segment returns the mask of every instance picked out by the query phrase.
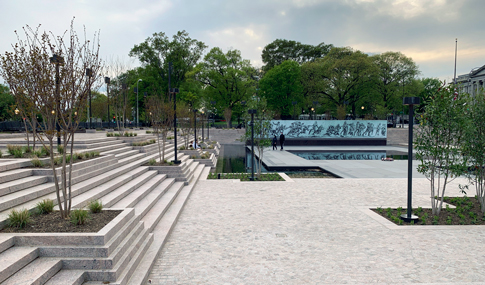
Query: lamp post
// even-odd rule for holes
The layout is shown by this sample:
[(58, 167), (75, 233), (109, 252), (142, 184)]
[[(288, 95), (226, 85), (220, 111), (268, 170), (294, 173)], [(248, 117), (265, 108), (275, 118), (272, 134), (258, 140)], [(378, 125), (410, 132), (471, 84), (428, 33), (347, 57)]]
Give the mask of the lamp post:
[(88, 129), (91, 129), (92, 123), (91, 119), (92, 115), (91, 97), (91, 85), (90, 81), (92, 77), (92, 69), (90, 68), (86, 68), (86, 76), (88, 77), (89, 95), (89, 108), (88, 115), (89, 119), (88, 124)]
[(315, 120), (314, 111), (315, 110), (313, 106), (311, 109), (311, 114), (312, 112), (311, 116), (312, 114), (312, 119)]
[[(214, 122), (213, 121), (213, 126), (215, 126), (215, 107), (216, 101), (211, 101), (211, 105), (213, 106), (212, 109), (212, 115)], [(208, 130), (208, 138), (209, 136), (209, 128)]]
[(139, 128), (139, 116), (138, 101), (138, 96), (139, 92), (138, 85), (139, 82), (143, 80), (142, 79), (138, 79), (137, 84), (137, 100), (136, 115), (136, 127)]
[(146, 93), (148, 92), (144, 92), (144, 102), (145, 118), (146, 119), (145, 121), (147, 128), (148, 126), (148, 122), (146, 118), (146, 99), (148, 94)]
[(401, 215), (401, 219), (407, 222), (416, 221), (418, 220), (418, 216), (412, 215), (412, 173), (413, 167), (412, 169), (413, 143), (413, 119), (414, 115), (413, 106), (415, 105), (419, 105), (420, 101), (420, 97), (403, 97), (403, 105), (409, 105), (409, 125), (408, 148), (408, 186), (407, 213)]
[(108, 112), (107, 116), (108, 120), (108, 130), (111, 126), (110, 114), (109, 105), (109, 91), (110, 77), (105, 77), (105, 82), (107, 85), (107, 102)]
[(297, 102), (298, 101), (292, 101), (294, 111), (293, 114), (293, 120), (295, 120), (295, 109)]
[(174, 96), (173, 98), (174, 104), (174, 159), (172, 162), (175, 164), (179, 164), (182, 162), (178, 160), (177, 159), (177, 125), (176, 106), (176, 95), (179, 91), (179, 89), (177, 88), (171, 88), (171, 80), (172, 62), (169, 62), (168, 82), (169, 91), (169, 95), (170, 97), (173, 92)]
[(253, 181), (254, 181), (254, 114), (256, 114), (257, 110), (253, 109), (249, 109), (247, 113), (251, 114), (251, 120), (250, 124), (251, 128), (251, 174), (252, 172), (250, 180)]
[(193, 110), (194, 114), (194, 146), (196, 147), (195, 141), (197, 140), (196, 129), (197, 122), (196, 121), (196, 115), (198, 110), (196, 109)]
[(201, 125), (202, 131), (201, 129), (202, 138), (202, 142), (204, 142), (204, 110), (201, 110)]
[(56, 66), (56, 72), (55, 76), (56, 84), (56, 102), (57, 106), (56, 107), (57, 111), (56, 113), (57, 117), (56, 119), (57, 139), (57, 143), (59, 147), (61, 143), (60, 134), (60, 125), (58, 119), (60, 108), (60, 92), (59, 87), (60, 83), (59, 72), (59, 65), (63, 65), (64, 63), (64, 58), (56, 54), (52, 54), (54, 55), (50, 58), (50, 63), (55, 64)]

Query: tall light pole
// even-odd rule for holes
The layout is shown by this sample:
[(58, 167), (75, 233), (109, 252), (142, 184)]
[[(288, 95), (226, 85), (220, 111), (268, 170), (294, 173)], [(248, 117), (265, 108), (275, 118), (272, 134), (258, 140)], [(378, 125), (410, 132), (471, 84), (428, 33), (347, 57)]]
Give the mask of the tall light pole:
[(92, 69), (90, 68), (86, 68), (86, 76), (88, 77), (89, 95), (89, 110), (88, 115), (89, 119), (88, 124), (88, 129), (91, 129), (92, 124), (91, 117), (92, 119), (92, 114), (91, 97), (91, 90), (90, 81), (92, 77)]
[(56, 73), (55, 77), (56, 83), (56, 121), (57, 137), (57, 141), (58, 147), (59, 147), (61, 143), (60, 134), (60, 125), (58, 119), (59, 121), (60, 105), (60, 91), (59, 84), (60, 86), (59, 69), (59, 65), (63, 65), (64, 63), (64, 58), (56, 54), (52, 54), (54, 55), (50, 58), (50, 63), (55, 64), (56, 66)]
[(295, 120), (295, 109), (297, 102), (298, 101), (292, 101), (294, 111), (293, 114), (293, 120)]
[(414, 115), (413, 108), (414, 105), (419, 105), (420, 101), (420, 97), (403, 97), (403, 105), (409, 105), (409, 118), (408, 122), (409, 124), (408, 147), (408, 186), (407, 213), (401, 215), (401, 219), (407, 222), (416, 221), (418, 220), (418, 216), (412, 215), (412, 174), (413, 166), (412, 168), (413, 146), (413, 119)]
[(139, 113), (138, 109), (139, 111), (138, 106), (138, 92), (139, 94), (138, 84), (141, 80), (142, 82), (142, 79), (138, 79), (137, 84), (137, 101), (136, 116), (137, 117), (136, 120), (137, 128), (139, 128)]
[(256, 114), (256, 110), (254, 109), (250, 109), (249, 108), (248, 113), (251, 114), (251, 124), (250, 122), (251, 128), (251, 174), (252, 172), (250, 180), (253, 181), (254, 181), (254, 140), (254, 114)]
[(109, 101), (109, 91), (110, 77), (105, 77), (105, 82), (107, 85), (107, 102), (108, 112), (107, 116), (108, 120), (108, 130), (111, 126), (110, 116)]
[(174, 99), (174, 159), (172, 162), (175, 164), (179, 164), (182, 162), (178, 160), (177, 159), (177, 125), (176, 106), (176, 95), (179, 91), (179, 89), (177, 88), (171, 88), (171, 80), (172, 62), (169, 62), (168, 82), (169, 92), (169, 98), (172, 93), (174, 94), (173, 101)]
[(202, 142), (204, 142), (204, 110), (201, 110), (201, 122), (202, 132), (201, 130), (202, 138)]
[(197, 132), (196, 128), (197, 124), (196, 119), (196, 115), (198, 110), (196, 109), (193, 110), (194, 114), (194, 146), (196, 147), (195, 141), (197, 140), (197, 135), (196, 130)]

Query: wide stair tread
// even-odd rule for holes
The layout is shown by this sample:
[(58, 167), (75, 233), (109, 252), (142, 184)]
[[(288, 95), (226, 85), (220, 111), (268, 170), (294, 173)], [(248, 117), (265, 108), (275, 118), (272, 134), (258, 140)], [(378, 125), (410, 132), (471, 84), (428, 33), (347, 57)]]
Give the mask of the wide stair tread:
[(32, 175), (32, 169), (16, 169), (7, 171), (3, 172), (0, 172), (0, 183), (4, 183), (18, 179), (30, 176)]
[(100, 152), (100, 155), (109, 155), (111, 154), (116, 155), (116, 154), (125, 152), (133, 150), (131, 146), (124, 146), (124, 147), (113, 149), (105, 151)]
[(23, 267), (31, 262), (38, 257), (38, 249), (34, 247), (16, 247), (14, 246), (5, 251), (0, 254), (0, 282), (1, 282), (8, 278)]
[(67, 270), (63, 269), (60, 271), (45, 283), (45, 285), (80, 285), (84, 283), (85, 276), (85, 271), (83, 270)]
[[(146, 187), (141, 187), (137, 189), (110, 207), (113, 208), (132, 208), (142, 200), (148, 199), (148, 201), (157, 197), (158, 196), (163, 194), (176, 180), (172, 178), (167, 178), (167, 174), (160, 174), (155, 177), (163, 180), (153, 189)], [(153, 200), (150, 201), (153, 202)]]
[(143, 174), (148, 171), (148, 167), (139, 167), (119, 176), (114, 179), (109, 180), (104, 183), (93, 188), (87, 191), (72, 198), (72, 202), (73, 208), (80, 208), (86, 205), (90, 201), (95, 200), (118, 188), (124, 185), (130, 184), (132, 180), (136, 180), (135, 184), (138, 180), (137, 177)]
[(62, 262), (60, 259), (44, 258), (37, 258), (26, 266), (4, 281), (1, 285), (39, 285), (43, 284), (49, 280), (53, 276), (62, 268)]
[(142, 174), (141, 176), (137, 177), (128, 183), (110, 192), (104, 196), (100, 198), (101, 201), (104, 207), (108, 208), (115, 204), (124, 197), (128, 195), (136, 189), (138, 189), (141, 187), (149, 187), (154, 184), (159, 183), (159, 178), (153, 178), (159, 173), (153, 170), (152, 171), (148, 171)]
[(44, 183), (48, 181), (47, 177), (45, 176), (30, 176), (28, 177), (20, 178), (16, 180), (7, 182), (5, 183), (0, 183), (0, 196), (1, 196), (18, 191), (31, 187), (39, 185)]

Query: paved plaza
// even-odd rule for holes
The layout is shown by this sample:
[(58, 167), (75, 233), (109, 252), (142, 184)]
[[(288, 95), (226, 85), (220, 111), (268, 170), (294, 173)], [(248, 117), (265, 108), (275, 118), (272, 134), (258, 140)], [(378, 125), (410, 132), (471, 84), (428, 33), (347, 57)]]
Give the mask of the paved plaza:
[[(396, 226), (368, 209), (372, 207), (406, 207), (407, 191), (407, 161), (381, 162), (358, 162), (358, 167), (350, 161), (336, 163), (332, 161), (327, 164), (350, 176), (343, 179), (291, 179), (285, 182), (241, 182), (237, 180), (199, 180), (149, 277), (151, 284), (358, 284), (366, 283), (389, 284), (416, 283), (439, 284), (485, 284), (484, 256), (485, 226)], [(421, 176), (413, 179), (413, 206), (430, 207), (429, 181)], [(454, 180), (445, 193), (450, 196), (462, 196), (458, 187), (465, 180)], [(289, 158), (286, 152), (276, 151), (267, 155), (276, 163)], [(380, 176), (370, 173), (385, 173)]]

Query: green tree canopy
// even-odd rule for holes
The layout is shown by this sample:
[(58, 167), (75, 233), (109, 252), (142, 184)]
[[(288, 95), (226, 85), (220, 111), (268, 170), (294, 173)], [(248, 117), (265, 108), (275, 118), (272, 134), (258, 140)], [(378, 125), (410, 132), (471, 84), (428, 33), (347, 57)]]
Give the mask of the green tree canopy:
[(225, 54), (220, 48), (215, 47), (204, 57), (204, 61), (198, 64), (192, 73), (191, 71), (186, 75), (193, 80), (198, 81), (203, 84), (206, 100), (207, 102), (216, 101), (215, 107), (219, 110), (223, 110), (229, 127), (231, 126), (231, 115), (233, 111), (240, 111), (241, 105), (241, 101), (247, 100), (250, 96), (254, 94), (255, 86), (256, 71), (251, 65), (249, 60), (243, 60), (239, 50), (230, 50)]
[[(190, 38), (186, 31), (180, 31), (170, 40), (166, 34), (162, 32), (158, 33), (154, 33), (152, 37), (147, 38), (144, 42), (134, 46), (129, 53), (130, 57), (135, 57), (146, 66), (150, 66), (149, 71), (153, 73), (155, 71), (163, 82), (163, 87), (168, 86), (168, 74), (169, 62), (173, 63), (171, 78), (171, 84), (172, 88), (180, 86), (185, 79), (185, 74), (193, 69), (202, 56), (203, 52), (207, 47), (203, 42)], [(169, 89), (162, 88), (167, 91)]]
[(264, 64), (263, 69), (265, 72), (282, 63), (287, 60), (292, 60), (300, 64), (311, 61), (315, 61), (316, 59), (324, 57), (330, 50), (333, 46), (330, 44), (328, 45), (323, 42), (315, 46), (302, 43), (290, 40), (280, 39), (276, 39), (275, 41), (265, 46), (262, 52), (262, 60)]
[(15, 104), (15, 100), (8, 87), (4, 85), (0, 84), (0, 120), (7, 120), (13, 117), (10, 111), (13, 104), (14, 105)]
[(301, 106), (303, 88), (301, 82), (301, 70), (300, 65), (296, 62), (291, 60), (287, 60), (267, 72), (261, 80), (259, 85), (261, 91), (260, 95), (267, 100), (268, 108), (280, 114), (284, 117), (290, 117), (293, 111), (293, 106), (292, 102), (297, 101)]
[(354, 50), (349, 47), (333, 48), (324, 58), (318, 59), (314, 62), (310, 62), (302, 64), (302, 82), (304, 86), (304, 92), (307, 94), (314, 94), (314, 96), (320, 96), (322, 101), (327, 101), (335, 106), (341, 106), (348, 105), (352, 106), (352, 112), (355, 116), (356, 103), (365, 96), (365, 92), (357, 92), (357, 89), (370, 80), (371, 75), (376, 72), (376, 69), (367, 55), (358, 50)]

